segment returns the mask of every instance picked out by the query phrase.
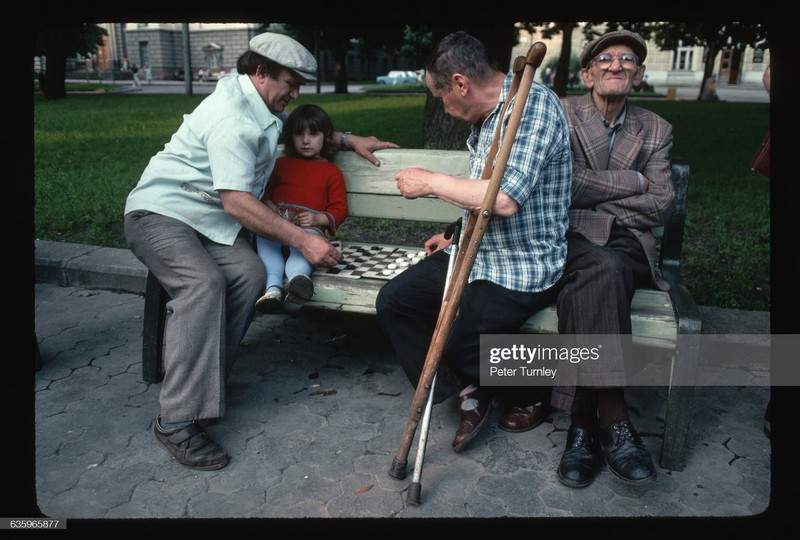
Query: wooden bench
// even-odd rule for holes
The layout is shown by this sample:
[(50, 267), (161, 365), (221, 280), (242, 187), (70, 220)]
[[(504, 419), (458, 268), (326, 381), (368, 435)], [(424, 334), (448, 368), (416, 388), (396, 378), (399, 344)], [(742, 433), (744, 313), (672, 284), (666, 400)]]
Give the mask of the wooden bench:
[[(672, 285), (669, 292), (647, 289), (638, 289), (632, 303), (633, 343), (667, 352), (671, 362), (671, 379), (666, 406), (665, 425), (660, 465), (665, 469), (682, 470), (694, 391), (693, 387), (679, 381), (690, 381), (696, 365), (698, 352), (696, 347), (678, 347), (678, 334), (700, 334), (701, 323), (696, 305), (681, 281), (681, 256), (689, 172), (689, 165), (685, 161), (673, 160), (671, 167), (676, 195), (664, 227), (654, 232), (661, 238), (659, 266), (663, 276)], [(337, 165), (344, 171), (348, 193), (349, 215), (353, 217), (381, 218), (439, 223), (449, 223), (461, 217), (461, 210), (436, 198), (404, 199), (397, 190), (393, 175), (399, 170), (412, 165), (468, 178), (468, 153), (464, 151), (394, 149), (379, 151), (381, 166), (377, 168), (351, 152), (340, 152), (337, 157)], [(340, 311), (374, 314), (376, 297), (385, 280), (314, 274), (315, 292), (306, 307)], [(148, 273), (144, 313), (142, 374), (145, 382), (157, 383), (163, 378), (162, 357), (163, 335), (166, 320), (168, 296), (153, 275)], [(555, 305), (531, 316), (521, 330), (528, 333), (557, 333), (557, 319)], [(416, 251), (422, 246), (396, 246)], [(345, 246), (358, 242), (343, 242)]]

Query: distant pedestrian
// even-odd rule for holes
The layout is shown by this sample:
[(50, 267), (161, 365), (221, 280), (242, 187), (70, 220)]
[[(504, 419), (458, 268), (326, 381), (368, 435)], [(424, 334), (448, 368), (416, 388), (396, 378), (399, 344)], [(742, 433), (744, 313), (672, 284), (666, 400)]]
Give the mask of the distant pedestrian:
[(577, 72), (570, 72), (568, 79), (568, 86), (571, 90), (572, 89), (578, 84), (578, 76)]
[(134, 63), (131, 68), (131, 72), (133, 77), (133, 86), (138, 87), (142, 86), (141, 85), (140, 79), (138, 73), (139, 69), (138, 68)]
[(548, 87), (552, 88), (554, 81), (554, 74), (553, 70), (548, 66), (545, 70), (543, 77), (543, 84)]
[(152, 75), (152, 69), (148, 64), (145, 68), (145, 77), (148, 85), (151, 85), (153, 76)]
[(712, 76), (706, 79), (706, 80), (704, 89), (702, 93), (702, 101), (720, 101), (717, 92), (717, 81), (715, 76)]

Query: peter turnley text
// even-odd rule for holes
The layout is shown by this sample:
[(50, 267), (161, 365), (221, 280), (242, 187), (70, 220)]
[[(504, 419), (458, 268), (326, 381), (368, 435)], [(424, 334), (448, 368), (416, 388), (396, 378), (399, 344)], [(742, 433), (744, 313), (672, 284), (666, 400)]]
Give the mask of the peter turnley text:
[(555, 378), (557, 370), (549, 368), (521, 366), (513, 368), (494, 366), (489, 366), (489, 375), (492, 377), (516, 377), (520, 376), (525, 377), (548, 377), (552, 379)]
[(528, 364), (535, 362), (560, 361), (566, 360), (572, 363), (579, 363), (583, 361), (600, 359), (600, 345), (593, 347), (543, 347), (538, 345), (534, 347), (528, 347), (520, 345), (513, 345), (509, 347), (491, 348), (489, 352), (489, 361), (493, 364), (504, 362), (524, 362)]

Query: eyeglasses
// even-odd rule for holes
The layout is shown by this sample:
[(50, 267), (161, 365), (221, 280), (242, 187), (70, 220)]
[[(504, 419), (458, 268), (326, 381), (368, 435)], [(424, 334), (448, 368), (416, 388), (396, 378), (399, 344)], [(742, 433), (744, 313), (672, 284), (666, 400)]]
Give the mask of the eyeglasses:
[(624, 68), (633, 68), (637, 66), (639, 61), (638, 57), (632, 53), (624, 53), (617, 56), (603, 53), (597, 56), (590, 62), (594, 63), (599, 69), (609, 69), (611, 66), (615, 58), (619, 60), (620, 65)]

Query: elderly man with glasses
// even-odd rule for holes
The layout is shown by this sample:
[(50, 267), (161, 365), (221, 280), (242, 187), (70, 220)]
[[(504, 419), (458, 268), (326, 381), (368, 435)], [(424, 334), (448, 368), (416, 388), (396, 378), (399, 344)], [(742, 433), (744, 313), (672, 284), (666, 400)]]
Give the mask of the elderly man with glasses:
[(669, 156), (673, 139), (671, 125), (658, 115), (629, 103), (627, 97), (632, 87), (641, 83), (645, 71), (646, 43), (640, 35), (623, 29), (607, 33), (587, 44), (580, 55), (582, 80), (590, 92), (562, 100), (569, 124), (573, 165), (572, 200), (569, 212), (568, 255), (558, 295), (559, 333), (566, 335), (601, 335), (605, 354), (599, 362), (582, 363), (576, 380), (553, 388), (552, 406), (571, 412), (571, 423), (558, 471), (559, 480), (567, 486), (581, 488), (593, 482), (604, 460), (613, 474), (627, 484), (645, 484), (657, 478), (652, 459), (631, 421), (624, 395), (626, 364), (631, 360), (625, 352), (631, 332), (630, 305), (636, 287), (649, 285), (666, 291), (668, 286), (656, 271), (656, 245), (650, 229), (662, 224), (673, 197)]

